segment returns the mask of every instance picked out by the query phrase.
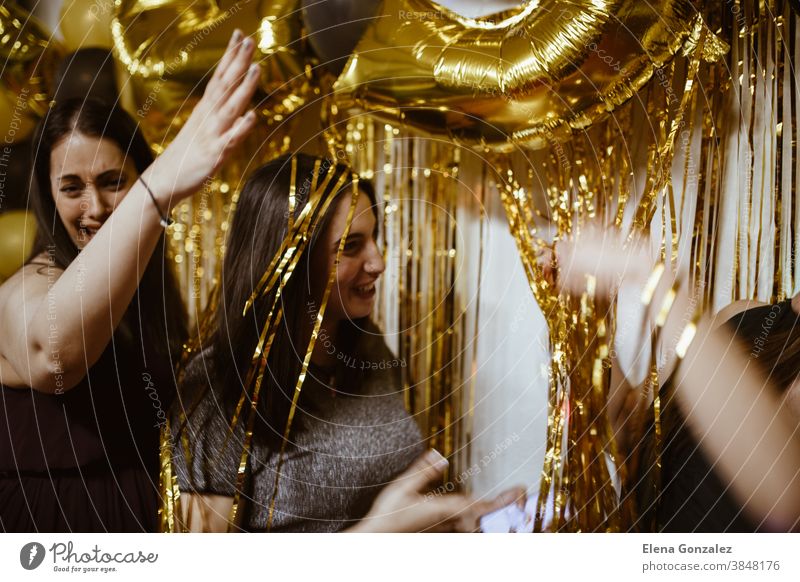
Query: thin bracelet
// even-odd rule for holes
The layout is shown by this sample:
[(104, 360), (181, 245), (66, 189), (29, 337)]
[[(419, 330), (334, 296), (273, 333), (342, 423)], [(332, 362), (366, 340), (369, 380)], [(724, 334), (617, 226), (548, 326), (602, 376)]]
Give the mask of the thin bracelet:
[(160, 219), (160, 223), (162, 227), (166, 228), (174, 224), (174, 220), (172, 219), (166, 214), (162, 212), (151, 189), (149, 187), (144, 181), (140, 175), (138, 179), (145, 187), (159, 215)]

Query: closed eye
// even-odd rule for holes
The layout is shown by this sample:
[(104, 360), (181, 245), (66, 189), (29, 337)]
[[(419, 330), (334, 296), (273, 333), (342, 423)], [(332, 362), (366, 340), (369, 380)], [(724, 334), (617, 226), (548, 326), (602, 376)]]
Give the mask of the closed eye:
[(77, 196), (81, 194), (83, 190), (83, 186), (76, 184), (63, 184), (59, 189), (60, 192), (63, 193), (69, 197), (73, 197)]
[(127, 174), (113, 171), (102, 173), (97, 179), (97, 183), (100, 187), (113, 190), (119, 190), (125, 187), (128, 182)]

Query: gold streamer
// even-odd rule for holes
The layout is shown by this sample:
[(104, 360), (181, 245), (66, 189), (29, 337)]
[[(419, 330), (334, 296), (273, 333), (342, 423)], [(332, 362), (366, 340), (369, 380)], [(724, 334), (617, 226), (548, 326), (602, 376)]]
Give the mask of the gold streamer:
[[(306, 353), (294, 392), (279, 454), (273, 493), (270, 502), (267, 529), (271, 529), (285, 449), (288, 441), (294, 416), (309, 364), (323, 320), (330, 293), (336, 278), (339, 263), (351, 226), (359, 194), (358, 180), (355, 176), (352, 180), (352, 194), (344, 231), (339, 243), (333, 268), (331, 269)], [(338, 185), (333, 191), (335, 195), (338, 190)]]
[[(276, 292), (252, 359), (252, 365), (245, 382), (246, 387), (253, 386), (239, 466), (237, 470), (237, 483), (229, 521), (229, 528), (240, 527), (241, 513), (241, 494), (245, 481), (255, 419), (264, 374), (269, 354), (282, 314), (280, 303), (282, 289), (291, 276), (307, 244), (347, 177), (346, 173), (342, 174), (326, 196), (325, 192), (336, 172), (336, 166), (331, 164), (321, 185), (312, 190), (307, 203), (270, 264), (244, 308), (244, 314), (252, 306), (257, 296), (267, 294), (275, 287)], [(248, 393), (247, 388), (240, 397), (230, 425), (228, 439), (232, 435), (239, 420)], [(318, 329), (316, 326), (296, 390), (297, 397), (302, 383)], [(290, 429), (296, 403), (294, 399), (287, 423), (287, 434)], [(320, 163), (315, 163), (314, 186), (319, 173)], [(326, 305), (328, 294), (326, 293), (321, 309)], [(279, 470), (274, 484), (277, 492)], [(349, 232), (349, 219), (345, 231)], [(269, 525), (272, 520), (270, 511)]]
[(162, 501), (159, 507), (159, 528), (160, 532), (179, 533), (183, 530), (180, 524), (181, 515), (180, 490), (178, 486), (177, 475), (173, 472), (172, 459), (172, 434), (168, 418), (160, 432), (160, 470), (159, 489)]

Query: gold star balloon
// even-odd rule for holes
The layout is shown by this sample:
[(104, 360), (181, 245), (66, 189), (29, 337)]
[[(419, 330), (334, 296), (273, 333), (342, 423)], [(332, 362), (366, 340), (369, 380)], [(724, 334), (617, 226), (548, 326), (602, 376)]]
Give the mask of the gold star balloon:
[(305, 44), (301, 37), (301, 24), (298, 0), (238, 2), (207, 0), (121, 0), (111, 25), (115, 55), (129, 73), (137, 107), (136, 114), (141, 117), (151, 142), (169, 141), (180, 128), (203, 91), (207, 80), (223, 53), (233, 31), (238, 28), (254, 39), (257, 48), (255, 60), (261, 67), (261, 93), (256, 97), (260, 112), (268, 125), (279, 125), (306, 102), (312, 90), (305, 60)]

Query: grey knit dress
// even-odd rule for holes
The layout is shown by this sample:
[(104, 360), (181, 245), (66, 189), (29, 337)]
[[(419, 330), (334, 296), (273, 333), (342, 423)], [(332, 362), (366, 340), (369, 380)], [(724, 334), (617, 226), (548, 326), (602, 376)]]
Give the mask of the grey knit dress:
[[(365, 515), (380, 490), (424, 451), (424, 443), (417, 425), (404, 408), (397, 362), (380, 335), (370, 335), (368, 348), (363, 359), (349, 364), (373, 366), (357, 394), (334, 392), (316, 379), (312, 367), (303, 389), (303, 406), (296, 411), (304, 429), (292, 432), (284, 456), (270, 532), (336, 532), (351, 526)], [(186, 428), (191, 456), (191, 467), (187, 467), (182, 444), (173, 442), (173, 459), (181, 491), (233, 496), (242, 447), (244, 430), (240, 422), (235, 433), (226, 439), (230, 420), (210, 389), (187, 422)], [(241, 497), (244, 503), (242, 529), (249, 531), (265, 531), (274, 487), (278, 454), (254, 438), (249, 461), (250, 476)], [(204, 358), (198, 356), (187, 369), (185, 382), (205, 382)]]

